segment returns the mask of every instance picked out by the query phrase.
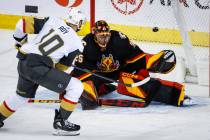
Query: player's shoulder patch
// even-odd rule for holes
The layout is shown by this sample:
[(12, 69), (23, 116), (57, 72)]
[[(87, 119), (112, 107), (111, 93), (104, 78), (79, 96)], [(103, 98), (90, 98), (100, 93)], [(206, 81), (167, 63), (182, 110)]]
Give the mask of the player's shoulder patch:
[(135, 48), (138, 46), (135, 44), (131, 41), (129, 41), (130, 45), (134, 48)]
[(113, 30), (111, 30), (112, 37), (113, 36), (116, 38), (124, 39), (123, 40), (128, 38), (125, 34), (119, 31)]
[(127, 37), (125, 34), (119, 31), (120, 32), (118, 32), (121, 39), (126, 39)]
[(87, 44), (85, 40), (82, 40), (82, 43), (84, 47), (88, 45)]

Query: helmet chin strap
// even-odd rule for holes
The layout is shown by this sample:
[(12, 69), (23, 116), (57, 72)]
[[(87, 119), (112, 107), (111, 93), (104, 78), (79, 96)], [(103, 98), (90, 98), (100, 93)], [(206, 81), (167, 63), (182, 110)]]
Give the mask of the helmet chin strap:
[(98, 43), (99, 47), (100, 45), (101, 51), (105, 51), (107, 47), (106, 48), (107, 44), (103, 45)]

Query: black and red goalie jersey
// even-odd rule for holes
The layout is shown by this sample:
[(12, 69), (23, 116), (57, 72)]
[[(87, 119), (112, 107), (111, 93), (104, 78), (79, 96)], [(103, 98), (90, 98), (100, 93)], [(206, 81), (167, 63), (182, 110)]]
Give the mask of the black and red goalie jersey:
[[(78, 67), (89, 69), (111, 78), (118, 79), (117, 77), (120, 71), (126, 71), (130, 72), (134, 70), (145, 69), (146, 69), (146, 62), (145, 55), (141, 49), (136, 45), (131, 43), (127, 36), (122, 33), (117, 31), (111, 30), (110, 32), (111, 34), (110, 39), (108, 43), (104, 48), (100, 47), (95, 38), (94, 34), (91, 33), (87, 35), (83, 38), (84, 44), (83, 62), (77, 61), (76, 64)], [(132, 65), (129, 70), (125, 70), (129, 64), (130, 67)], [(81, 79), (83, 79), (82, 76)]]

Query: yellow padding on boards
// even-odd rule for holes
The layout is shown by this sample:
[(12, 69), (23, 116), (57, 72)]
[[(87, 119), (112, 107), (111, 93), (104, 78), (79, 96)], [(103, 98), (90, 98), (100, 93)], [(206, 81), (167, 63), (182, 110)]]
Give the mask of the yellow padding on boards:
[(84, 36), (89, 33), (90, 33), (90, 22), (86, 22), (86, 24), (82, 26), (81, 30), (78, 32), (77, 31), (78, 35), (83, 36)]
[[(126, 25), (110, 24), (110, 28), (116, 30), (118, 30), (122, 32), (128, 36), (131, 39), (139, 41), (154, 42), (162, 43), (175, 44), (182, 44), (182, 38), (179, 31), (174, 29), (168, 29), (158, 28), (160, 29), (156, 32), (154, 32), (152, 27), (146, 27)], [(199, 46), (206, 47), (210, 47), (209, 44), (210, 34), (207, 32), (196, 32), (190, 31), (189, 34), (190, 39), (193, 46)]]
[[(110, 24), (111, 29), (122, 31), (125, 34), (131, 39), (139, 41), (154, 42), (164, 43), (175, 44), (182, 44), (182, 39), (179, 31), (178, 30), (170, 29), (165, 29), (159, 28), (159, 30), (155, 32), (153, 31), (153, 27), (146, 27), (138, 26), (124, 25), (114, 24)], [(207, 32), (196, 32), (190, 31), (189, 34), (191, 41), (192, 45), (195, 46), (210, 47), (209, 44), (210, 35), (207, 30)], [(0, 28), (7, 29), (14, 29), (16, 24), (19, 19), (26, 16), (9, 15), (1, 14), (0, 15)], [(83, 36), (90, 32), (90, 22), (87, 22), (83, 27), (80, 32), (77, 33), (82, 36)]]
[(15, 29), (16, 24), (18, 20), (26, 16), (9, 15), (0, 14), (0, 28), (7, 29)]
[[(0, 28), (3, 29), (10, 29), (14, 30), (17, 22), (18, 22), (18, 20), (24, 17), (24, 18), (27, 17), (31, 17), (29, 16), (24, 16), (14, 15), (0, 14)], [(90, 24), (91, 23), (87, 22), (86, 23), (83, 27), (82, 25), (81, 31), (78, 32), (78, 36), (79, 35), (83, 36), (89, 33), (90, 31)]]
[(8, 117), (14, 113), (13, 111), (8, 110), (6, 106), (3, 104), (1, 104), (0, 107), (0, 112), (4, 117)]

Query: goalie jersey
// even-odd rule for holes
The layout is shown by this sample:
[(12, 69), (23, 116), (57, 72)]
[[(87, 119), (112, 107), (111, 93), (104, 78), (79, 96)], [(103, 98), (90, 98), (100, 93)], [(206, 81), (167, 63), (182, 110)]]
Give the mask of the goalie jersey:
[[(105, 75), (108, 77), (114, 78), (115, 77), (111, 77), (121, 71), (125, 71), (129, 72), (130, 71), (142, 69), (146, 69), (146, 62), (145, 55), (141, 49), (136, 45), (131, 42), (130, 41), (127, 36), (120, 32), (113, 30), (111, 30), (111, 37), (109, 42), (106, 47), (106, 50), (102, 51), (99, 45), (95, 42), (94, 35), (91, 33), (87, 35), (83, 38), (84, 44), (83, 58), (83, 62), (82, 63), (76, 62), (76, 65), (82, 68), (84, 68), (98, 72), (103, 75)], [(129, 70), (125, 70), (125, 68), (129, 65), (130, 69), (131, 67), (133, 68)], [(79, 71), (75, 71), (76, 73), (80, 73)]]
[(29, 53), (34, 53), (36, 54), (48, 56), (53, 60), (54, 64), (60, 64), (68, 66), (71, 65), (72, 62), (77, 53), (83, 51), (83, 46), (81, 40), (76, 33), (72, 28), (66, 25), (65, 21), (62, 20), (58, 18), (50, 17), (44, 18), (42, 19), (30, 17), (26, 17), (28, 18), (21, 19), (16, 26), (16, 29), (14, 34), (14, 38), (22, 38), (28, 34), (37, 34), (34, 40), (32, 41), (22, 45), (21, 49), (20, 47), (20, 52), (28, 54)]

